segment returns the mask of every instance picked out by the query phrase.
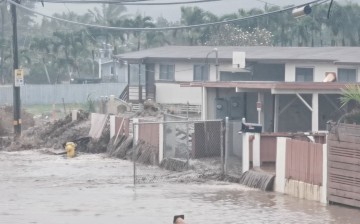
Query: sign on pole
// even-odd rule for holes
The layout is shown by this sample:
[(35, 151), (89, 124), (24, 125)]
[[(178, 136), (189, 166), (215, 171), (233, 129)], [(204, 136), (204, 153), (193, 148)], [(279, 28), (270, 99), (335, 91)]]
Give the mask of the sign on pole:
[(17, 87), (23, 86), (24, 84), (24, 70), (22, 69), (15, 69), (14, 75), (15, 77), (14, 76), (15, 80), (14, 85)]

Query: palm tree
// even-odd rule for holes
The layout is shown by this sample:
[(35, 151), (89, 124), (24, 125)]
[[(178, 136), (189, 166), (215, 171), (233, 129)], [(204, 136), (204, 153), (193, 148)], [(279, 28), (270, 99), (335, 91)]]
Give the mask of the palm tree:
[[(138, 28), (148, 28), (155, 27), (155, 25), (152, 21), (152, 18), (149, 16), (144, 16), (144, 17), (138, 14), (139, 15), (136, 15), (134, 19), (126, 19), (124, 22), (124, 23), (127, 27)], [(137, 50), (139, 51), (141, 47), (141, 31), (133, 31), (132, 34), (135, 39), (136, 39), (137, 43)]]
[(345, 114), (343, 116), (340, 120), (344, 117), (345, 123), (355, 123), (359, 124), (360, 122), (360, 110), (359, 112), (360, 106), (360, 85), (347, 85), (345, 89), (342, 90), (342, 94), (340, 98), (341, 106), (341, 107), (348, 106), (350, 106), (350, 108), (348, 107), (348, 112)]
[(51, 82), (47, 67), (46, 59), (49, 59), (51, 55), (51, 47), (52, 43), (51, 39), (47, 38), (39, 38), (37, 37), (33, 39), (31, 44), (30, 47), (31, 50), (35, 51), (35, 52), (38, 56), (44, 68), (45, 73), (47, 78), (48, 83), (51, 84)]
[(54, 48), (54, 53), (60, 55), (59, 59), (63, 58), (62, 59), (60, 64), (65, 64), (67, 68), (70, 79), (74, 71), (79, 76), (79, 55), (89, 55), (88, 49), (86, 47), (86, 35), (84, 34), (84, 30), (80, 30), (80, 31), (68, 33), (62, 32), (54, 32), (55, 41), (53, 43)]
[[(218, 17), (213, 14), (209, 12), (207, 12), (198, 7), (181, 7), (181, 19), (180, 21), (182, 25), (193, 25), (218, 21)], [(184, 39), (187, 40), (188, 44), (191, 45), (203, 45), (207, 42), (209, 38), (211, 33), (215, 31), (215, 29), (219, 26), (215, 26), (211, 27), (205, 27), (199, 28), (201, 27), (183, 30), (182, 30), (180, 39)]]
[(345, 89), (342, 90), (342, 96), (340, 97), (340, 101), (342, 105), (342, 107), (348, 104), (349, 102), (354, 101), (360, 104), (360, 85), (347, 85)]

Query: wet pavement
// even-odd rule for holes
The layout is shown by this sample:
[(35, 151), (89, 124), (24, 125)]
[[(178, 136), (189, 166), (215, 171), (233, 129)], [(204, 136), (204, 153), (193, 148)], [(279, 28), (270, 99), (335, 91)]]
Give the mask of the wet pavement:
[[(252, 223), (359, 223), (360, 209), (356, 209), (334, 205), (325, 206), (317, 202), (303, 200), (271, 192), (263, 192), (245, 187), (238, 184), (211, 181), (203, 183), (170, 183), (162, 182), (146, 184), (133, 185), (133, 165), (130, 161), (108, 158), (102, 154), (83, 154), (73, 159), (67, 159), (62, 156), (48, 155), (35, 151), (8, 152), (0, 151), (0, 223), (52, 223), (56, 224), (73, 223), (84, 223), (88, 224), (97, 223), (128, 223), (141, 224), (145, 223), (168, 224), (172, 222), (173, 215), (185, 214), (185, 219), (189, 224), (210, 223), (219, 224)], [(154, 168), (159, 173), (169, 174), (164, 171)]]

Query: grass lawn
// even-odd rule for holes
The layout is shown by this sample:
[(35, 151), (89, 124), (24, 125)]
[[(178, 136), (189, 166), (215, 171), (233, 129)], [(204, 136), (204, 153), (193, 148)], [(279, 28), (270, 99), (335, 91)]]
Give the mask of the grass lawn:
[(65, 116), (65, 109), (66, 111), (67, 115), (71, 110), (78, 109), (83, 109), (85, 108), (85, 104), (65, 104), (65, 108), (63, 104), (58, 104), (52, 105), (54, 104), (51, 104), (47, 105), (24, 105), (23, 108), (24, 109), (29, 113), (33, 114), (34, 115), (38, 115), (51, 114), (55, 111), (57, 114), (57, 115), (62, 117)]

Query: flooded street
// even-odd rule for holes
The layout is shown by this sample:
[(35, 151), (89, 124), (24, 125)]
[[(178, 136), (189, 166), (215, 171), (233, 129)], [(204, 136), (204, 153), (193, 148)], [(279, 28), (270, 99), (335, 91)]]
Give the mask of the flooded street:
[(263, 192), (247, 188), (237, 184), (218, 182), (194, 183), (189, 184), (179, 183), (167, 183), (139, 184), (134, 189), (132, 171), (133, 165), (130, 161), (108, 158), (102, 154), (83, 154), (73, 159), (66, 159), (62, 156), (48, 155), (35, 151), (22, 151), (20, 152), (0, 152), (0, 223), (84, 223), (88, 224), (97, 223), (132, 223), (136, 224), (151, 223), (157, 223), (171, 224), (173, 215), (185, 214), (185, 220), (191, 224), (206, 223), (229, 224), (240, 223), (359, 223), (360, 210), (337, 206), (324, 206), (320, 203), (302, 200), (282, 195), (272, 192)]

